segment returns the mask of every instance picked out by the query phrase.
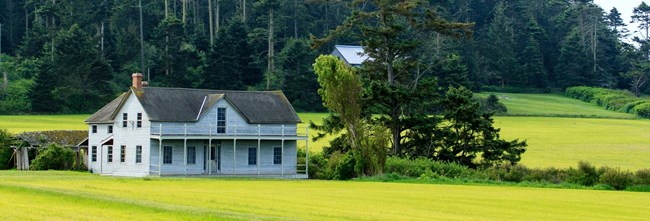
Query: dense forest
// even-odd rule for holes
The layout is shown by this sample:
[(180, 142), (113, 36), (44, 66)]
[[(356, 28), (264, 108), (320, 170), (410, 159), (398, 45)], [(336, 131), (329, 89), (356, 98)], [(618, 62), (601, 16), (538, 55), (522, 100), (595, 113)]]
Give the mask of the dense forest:
[[(0, 86), (0, 114), (35, 113), (91, 113), (125, 90), (130, 83), (130, 73), (142, 72), (151, 86), (244, 90), (283, 90), (298, 111), (324, 111), (318, 92), (318, 84), (312, 66), (318, 54), (328, 54), (335, 44), (360, 45), (362, 40), (354, 33), (342, 33), (334, 40), (315, 48), (309, 38), (326, 36), (349, 16), (354, 8), (366, 5), (333, 0), (254, 0), (250, 1), (192, 0), (137, 1), (123, 0), (4, 0), (0, 5), (1, 42), (0, 71), (3, 75)], [(627, 30), (618, 10), (604, 11), (590, 0), (448, 0), (430, 2), (436, 12), (447, 20), (473, 24), (471, 38), (459, 38), (434, 32), (421, 37), (427, 42), (418, 49), (417, 70), (423, 76), (436, 76), (440, 86), (462, 85), (475, 90), (517, 90), (540, 92), (580, 85), (630, 89), (638, 94), (644, 91), (650, 64), (650, 25), (650, 7), (643, 3), (634, 10), (634, 31)], [(635, 32), (632, 44), (621, 41)]]

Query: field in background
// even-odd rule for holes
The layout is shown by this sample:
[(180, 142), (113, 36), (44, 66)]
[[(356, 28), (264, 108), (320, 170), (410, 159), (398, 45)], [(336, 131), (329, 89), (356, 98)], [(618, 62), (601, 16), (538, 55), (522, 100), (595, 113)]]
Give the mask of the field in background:
[(11, 116), (4, 115), (0, 115), (0, 129), (6, 129), (12, 133), (18, 133), (32, 131), (57, 130), (88, 130), (88, 128), (83, 121), (91, 115), (80, 114), (82, 115), (9, 115)]
[(489, 94), (494, 94), (498, 96), (500, 100), (507, 106), (508, 110), (507, 115), (534, 116), (567, 117), (580, 117), (603, 118), (611, 118), (634, 119), (638, 117), (633, 114), (621, 113), (607, 110), (594, 104), (580, 101), (575, 99), (569, 98), (559, 94), (525, 94), (484, 92), (478, 95), (486, 98)]
[(579, 160), (586, 160), (597, 166), (605, 165), (635, 170), (642, 168), (650, 168), (650, 120), (603, 119), (532, 117), (495, 117), (495, 126), (501, 129), (502, 138), (513, 139), (518, 138), (527, 140), (529, 145), (527, 151), (523, 154), (521, 163), (530, 167), (556, 167), (563, 168), (571, 166), (575, 168)]
[[(650, 120), (637, 119), (634, 115), (609, 111), (595, 105), (568, 98), (555, 94), (520, 94), (496, 93), (507, 106), (510, 114), (515, 115), (542, 116), (547, 117), (531, 117), (499, 116), (495, 117), (495, 125), (502, 129), (502, 137), (509, 139), (519, 138), (528, 140), (529, 147), (521, 162), (525, 165), (531, 167), (575, 167), (580, 160), (586, 160), (597, 166), (605, 165), (627, 169), (649, 168), (650, 150)], [(25, 115), (23, 116), (0, 116), (0, 128), (7, 128), (11, 132), (16, 133), (25, 131), (67, 129), (87, 129), (83, 122), (89, 115)], [(327, 114), (321, 113), (298, 113), (303, 122), (299, 127), (299, 132), (303, 132), (310, 121), (320, 123)], [(309, 148), (311, 152), (318, 152), (322, 150), (322, 146), (328, 145), (329, 136), (325, 139), (315, 142), (310, 141)], [(547, 116), (580, 116), (576, 118), (550, 117)], [(310, 135), (315, 135), (318, 131), (310, 130)], [(304, 146), (304, 142), (299, 142), (298, 146)], [(490, 93), (484, 93), (480, 96), (486, 96)]]
[(306, 219), (313, 220), (540, 220), (643, 220), (650, 216), (649, 193), (585, 190), (530, 188), (494, 186), (437, 185), (421, 184), (301, 180), (220, 179), (198, 178), (122, 178), (99, 176), (86, 173), (45, 171), (37, 172), (0, 171), (0, 220), (176, 220), (257, 219), (268, 220)]

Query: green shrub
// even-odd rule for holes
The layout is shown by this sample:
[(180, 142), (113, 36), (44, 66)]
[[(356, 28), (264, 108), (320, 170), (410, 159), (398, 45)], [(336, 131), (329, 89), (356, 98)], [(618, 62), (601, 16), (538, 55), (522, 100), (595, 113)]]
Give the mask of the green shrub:
[(13, 148), (10, 147), (14, 144), (14, 139), (12, 134), (10, 133), (5, 129), (0, 129), (0, 170), (3, 170), (12, 168), (14, 164), (13, 163), (12, 159), (13, 153)]
[(635, 114), (644, 118), (650, 118), (650, 103), (642, 103), (638, 105), (636, 105), (633, 109), (633, 111)]
[(31, 162), (30, 168), (34, 170), (65, 170), (70, 169), (73, 164), (75, 160), (75, 153), (71, 149), (59, 146), (54, 144), (51, 144), (38, 154), (38, 155), (32, 163)]
[(431, 160), (425, 158), (409, 159), (391, 156), (387, 157), (385, 166), (384, 171), (387, 173), (396, 173), (405, 176), (414, 178), (419, 176), (424, 173), (429, 166), (431, 162)]
[(647, 169), (642, 169), (638, 170), (635, 174), (635, 179), (636, 177), (635, 183), (639, 185), (650, 185), (650, 168), (645, 168)]
[(528, 174), (524, 178), (525, 181), (534, 182), (546, 182), (551, 183), (558, 184), (562, 183), (566, 181), (569, 175), (567, 169), (560, 169), (552, 167), (550, 168), (545, 168), (529, 169)]
[(339, 180), (348, 180), (353, 178), (356, 177), (355, 167), (356, 161), (352, 153), (348, 151), (342, 158), (335, 167), (334, 174), (333, 178)]
[(497, 181), (517, 182), (522, 182), (529, 172), (529, 169), (522, 165), (514, 165), (504, 164), (506, 165), (495, 166), (488, 168), (482, 171), (488, 176), (486, 178)]
[(638, 98), (628, 91), (620, 90), (614, 90), (602, 88), (596, 88), (581, 86), (579, 87), (571, 87), (566, 89), (565, 94), (566, 96), (588, 102), (594, 103), (606, 109), (619, 112), (632, 113), (645, 118), (650, 118), (650, 101)]
[(626, 191), (643, 192), (650, 192), (650, 185), (635, 185), (633, 186), (629, 186), (625, 189)]
[(605, 168), (604, 172), (600, 178), (600, 183), (605, 184), (611, 186), (617, 190), (623, 190), (634, 182), (634, 174), (628, 171), (622, 171), (618, 168)]
[(479, 102), (480, 108), (482, 113), (493, 113), (497, 114), (506, 113), (507, 109), (506, 105), (500, 102), (498, 97), (494, 94), (490, 94), (487, 98), (482, 98), (480, 97), (476, 98)]

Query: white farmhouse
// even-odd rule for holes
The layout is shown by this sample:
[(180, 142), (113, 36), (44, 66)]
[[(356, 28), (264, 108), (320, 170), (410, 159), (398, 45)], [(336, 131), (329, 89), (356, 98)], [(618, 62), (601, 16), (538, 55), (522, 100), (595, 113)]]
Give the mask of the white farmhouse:
[(297, 123), (301, 122), (295, 111), (283, 93), (279, 91), (258, 92), (244, 91), (229, 91), (151, 87), (143, 87), (142, 75), (137, 73), (133, 76), (133, 85), (129, 90), (100, 109), (85, 121), (89, 128), (88, 151), (89, 158), (88, 167), (93, 173), (118, 176), (208, 175), (223, 176), (245, 176), (256, 175), (296, 178), (307, 178), (307, 166), (297, 163), (297, 142), (303, 140), (308, 149), (307, 129), (302, 133), (298, 133)]

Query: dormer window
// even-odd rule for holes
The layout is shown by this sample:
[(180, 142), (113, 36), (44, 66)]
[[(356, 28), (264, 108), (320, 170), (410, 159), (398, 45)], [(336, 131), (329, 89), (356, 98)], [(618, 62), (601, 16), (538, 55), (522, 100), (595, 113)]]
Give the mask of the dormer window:
[(137, 113), (137, 121), (136, 125), (138, 125), (135, 127), (140, 128), (142, 127), (142, 113)]
[(128, 113), (123, 113), (122, 126), (124, 128), (128, 127)]

